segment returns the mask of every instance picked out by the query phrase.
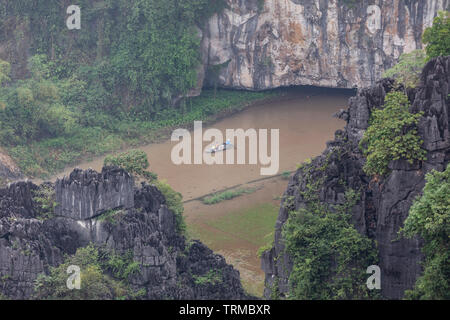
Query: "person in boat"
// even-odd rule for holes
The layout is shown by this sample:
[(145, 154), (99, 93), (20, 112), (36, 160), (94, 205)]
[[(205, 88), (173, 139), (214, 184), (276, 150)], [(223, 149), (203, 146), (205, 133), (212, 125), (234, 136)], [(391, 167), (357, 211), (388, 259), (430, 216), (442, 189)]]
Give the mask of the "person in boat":
[(216, 151), (216, 145), (213, 145), (211, 148), (211, 153), (215, 153)]

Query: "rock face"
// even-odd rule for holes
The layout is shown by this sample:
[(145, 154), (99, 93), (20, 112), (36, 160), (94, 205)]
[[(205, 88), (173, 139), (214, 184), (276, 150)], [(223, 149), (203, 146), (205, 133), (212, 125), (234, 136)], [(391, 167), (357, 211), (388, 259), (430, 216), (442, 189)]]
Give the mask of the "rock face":
[[(39, 206), (34, 199), (35, 191), (42, 187), (26, 182), (15, 183), (4, 189), (0, 189), (0, 297), (16, 299), (28, 299), (33, 297), (34, 283), (39, 274), (48, 274), (50, 266), (56, 266), (63, 262), (65, 254), (73, 255), (78, 248), (93, 243), (119, 254), (133, 251), (133, 260), (139, 263), (141, 271), (130, 279), (131, 284), (136, 290), (145, 289), (144, 299), (239, 299), (247, 297), (242, 289), (238, 271), (226, 263), (223, 257), (215, 254), (199, 241), (188, 242), (176, 229), (175, 215), (167, 208), (165, 198), (155, 186), (145, 185), (138, 189), (133, 188), (133, 178), (122, 169), (106, 168), (100, 173), (76, 169), (69, 177), (58, 181), (55, 186), (55, 196), (61, 201), (53, 217), (45, 220), (39, 219)], [(195, 281), (200, 277), (205, 277), (212, 270), (221, 276), (219, 281)], [(114, 221), (102, 219), (102, 215), (106, 210), (115, 211)]]
[(222, 65), (218, 76), (213, 72), (207, 75), (207, 83), (217, 82), (224, 87), (256, 90), (295, 85), (309, 85), (346, 88), (370, 86), (380, 79), (383, 72), (394, 65), (401, 53), (408, 52), (422, 47), (421, 36), (424, 29), (430, 25), (438, 10), (443, 10), (449, 6), (449, 0), (383, 0), (371, 1), (329, 0), (227, 0), (229, 8), (221, 14), (214, 16), (204, 29), (202, 48), (205, 65)]
[(12, 159), (0, 148), (0, 186), (1, 186), (8, 183), (9, 181), (13, 181), (22, 178), (22, 175), (20, 171), (17, 167)]
[[(369, 117), (373, 109), (383, 106), (385, 95), (392, 90), (393, 81), (388, 79), (377, 82), (375, 86), (360, 90), (356, 96), (350, 99), (348, 110), (340, 112), (340, 116), (348, 121), (345, 129), (336, 132), (334, 141), (329, 142), (323, 154), (312, 161), (312, 173), (315, 178), (325, 178), (320, 188), (320, 201), (331, 205), (343, 202), (345, 190), (342, 186), (342, 182), (354, 190), (362, 190), (361, 199), (352, 212), (352, 219), (357, 230), (362, 234), (376, 240), (379, 253), (379, 266), (381, 270), (381, 291), (384, 298), (395, 299), (402, 298), (405, 290), (412, 288), (421, 272), (421, 243), (420, 239), (407, 240), (398, 236), (399, 229), (408, 215), (409, 209), (415, 197), (420, 194), (425, 184), (424, 175), (434, 169), (443, 171), (450, 161), (450, 101), (448, 97), (450, 90), (450, 57), (441, 57), (431, 61), (425, 66), (421, 78), (421, 84), (415, 89), (408, 92), (412, 112), (425, 112), (418, 125), (419, 132), (424, 142), (423, 146), (427, 153), (427, 161), (411, 164), (404, 161), (392, 161), (389, 165), (391, 173), (384, 178), (377, 180), (365, 175), (362, 169), (365, 159), (358, 146), (359, 142), (368, 126)], [(292, 269), (292, 262), (284, 250), (282, 231), (290, 211), (304, 206), (304, 200), (299, 192), (306, 188), (302, 178), (306, 173), (300, 168), (291, 179), (283, 198), (293, 197), (294, 201), (288, 207), (282, 204), (276, 224), (275, 241), (273, 248), (262, 255), (262, 267), (266, 274), (266, 285), (265, 296), (269, 297), (276, 279), (281, 296), (289, 294), (289, 276)]]
[(100, 174), (92, 170), (84, 171), (80, 169), (75, 169), (69, 176), (61, 180), (57, 180), (55, 188), (56, 192), (56, 201), (58, 205), (55, 210), (56, 215), (69, 217), (78, 220), (85, 220), (93, 217), (107, 210), (121, 208), (129, 209), (134, 207), (134, 194), (133, 189), (134, 185), (134, 181), (131, 175), (121, 170), (110, 168), (104, 168)]

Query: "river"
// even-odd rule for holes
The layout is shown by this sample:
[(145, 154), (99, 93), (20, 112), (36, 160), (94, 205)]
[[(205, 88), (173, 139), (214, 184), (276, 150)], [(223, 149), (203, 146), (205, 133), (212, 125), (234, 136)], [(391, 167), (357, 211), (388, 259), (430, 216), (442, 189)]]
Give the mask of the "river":
[[(326, 141), (332, 139), (335, 131), (343, 126), (344, 122), (331, 116), (341, 108), (346, 108), (348, 99), (351, 95), (351, 91), (304, 87), (290, 89), (279, 100), (259, 103), (253, 105), (243, 110), (202, 129), (206, 131), (209, 127), (217, 128), (225, 134), (225, 129), (270, 129), (279, 129), (279, 173), (288, 170), (294, 170), (298, 164), (307, 158), (318, 155), (323, 151)], [(150, 165), (150, 170), (158, 174), (159, 179), (165, 179), (172, 187), (183, 195), (184, 200), (193, 199), (215, 191), (220, 190), (263, 177), (260, 173), (261, 164), (229, 165), (225, 164), (221, 165), (174, 165), (171, 160), (171, 150), (177, 143), (169, 140), (161, 143), (147, 145), (137, 148), (146, 152)], [(82, 162), (77, 166), (83, 169), (91, 168), (97, 170), (101, 170), (104, 157), (100, 157), (90, 161)], [(56, 176), (61, 177), (70, 173), (72, 168), (68, 169)]]
[[(206, 165), (174, 165), (171, 160), (171, 150), (177, 143), (169, 140), (162, 143), (152, 144), (140, 147), (148, 155), (150, 170), (158, 174), (159, 179), (164, 179), (177, 191), (183, 195), (185, 210), (184, 214), (190, 237), (199, 239), (216, 252), (223, 255), (229, 263), (239, 270), (244, 287), (250, 293), (261, 297), (264, 284), (264, 274), (260, 267), (260, 261), (256, 254), (259, 248), (271, 241), (281, 196), (286, 189), (288, 181), (278, 176), (271, 179), (259, 180), (266, 177), (260, 174), (260, 164), (252, 165)], [(279, 173), (295, 170), (298, 164), (311, 157), (318, 155), (324, 150), (326, 141), (331, 140), (335, 131), (346, 125), (343, 121), (333, 117), (334, 113), (347, 106), (348, 99), (354, 91), (307, 87), (298, 87), (287, 90), (285, 94), (278, 99), (258, 103), (202, 129), (204, 133), (207, 128), (217, 128), (225, 134), (225, 129), (279, 129)], [(207, 206), (197, 199), (211, 193), (229, 188), (235, 186), (247, 186), (257, 191), (230, 200)], [(90, 168), (101, 171), (104, 157), (82, 163), (77, 166), (84, 169)], [(72, 169), (68, 169), (57, 177), (69, 174)]]

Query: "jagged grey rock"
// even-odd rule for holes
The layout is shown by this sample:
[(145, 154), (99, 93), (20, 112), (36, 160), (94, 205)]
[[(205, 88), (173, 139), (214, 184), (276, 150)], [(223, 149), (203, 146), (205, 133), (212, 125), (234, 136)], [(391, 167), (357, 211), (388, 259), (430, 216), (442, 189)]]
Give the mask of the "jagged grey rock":
[[(90, 170), (84, 171), (77, 169), (68, 177), (56, 182), (55, 187), (56, 198), (62, 201), (54, 217), (44, 220), (38, 219), (40, 207), (33, 199), (35, 192), (41, 187), (29, 182), (18, 182), (0, 190), (0, 297), (15, 299), (28, 299), (33, 297), (34, 283), (39, 274), (49, 274), (49, 267), (56, 266), (63, 262), (66, 254), (72, 255), (79, 248), (92, 243), (117, 254), (133, 253), (133, 258), (140, 266), (139, 272), (130, 279), (131, 284), (136, 291), (145, 289), (145, 299), (237, 299), (248, 298), (241, 285), (238, 271), (226, 263), (223, 257), (215, 254), (199, 241), (187, 242), (184, 236), (177, 231), (174, 213), (168, 209), (164, 195), (154, 186), (145, 184), (139, 188), (134, 188), (132, 177), (122, 169), (114, 168), (104, 168), (101, 173)], [(212, 269), (221, 276), (221, 281), (201, 282), (196, 281), (197, 277), (205, 277)], [(113, 221), (102, 219), (103, 212), (116, 208)]]
[[(365, 159), (358, 145), (367, 127), (371, 112), (383, 105), (386, 94), (393, 90), (393, 79), (383, 79), (374, 86), (360, 90), (355, 97), (350, 98), (348, 111), (339, 113), (346, 115), (347, 123), (345, 130), (338, 130), (333, 141), (327, 143), (327, 147), (323, 154), (313, 160), (312, 175), (326, 177), (320, 189), (320, 201), (329, 204), (341, 203), (345, 191), (339, 181), (344, 181), (348, 187), (362, 191), (362, 200), (352, 209), (352, 221), (359, 232), (375, 240), (379, 251), (379, 265), (381, 269), (381, 286), (382, 294), (385, 298), (396, 299), (402, 298), (405, 290), (413, 287), (417, 278), (422, 272), (420, 262), (422, 258), (420, 239), (406, 239), (399, 237), (398, 232), (407, 216), (413, 201), (421, 192), (425, 184), (425, 174), (434, 169), (442, 172), (450, 161), (450, 138), (449, 134), (450, 110), (450, 56), (432, 59), (423, 69), (420, 86), (408, 91), (412, 112), (424, 112), (418, 126), (419, 133), (424, 142), (423, 146), (427, 153), (427, 160), (411, 164), (403, 160), (393, 161), (388, 165), (392, 172), (386, 177), (377, 180), (365, 175), (362, 169)], [(305, 174), (301, 168), (292, 177), (283, 198), (292, 197), (296, 200), (291, 207), (281, 206), (275, 228), (275, 239), (274, 246), (262, 255), (262, 267), (266, 275), (265, 297), (269, 297), (276, 278), (281, 295), (289, 294), (289, 277), (293, 262), (284, 250), (282, 231), (291, 209), (297, 209), (304, 206), (304, 200), (299, 191), (306, 188), (302, 178)], [(319, 169), (328, 163), (324, 172)]]

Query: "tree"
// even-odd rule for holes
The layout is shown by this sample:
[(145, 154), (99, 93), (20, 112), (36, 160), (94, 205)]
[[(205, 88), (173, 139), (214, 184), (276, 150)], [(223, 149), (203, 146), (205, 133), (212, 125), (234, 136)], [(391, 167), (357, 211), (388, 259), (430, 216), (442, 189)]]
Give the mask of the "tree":
[(425, 257), (423, 274), (417, 281), (414, 289), (410, 291), (406, 292), (406, 297), (412, 299), (450, 299), (450, 196), (450, 166), (449, 164), (444, 172), (433, 171), (426, 175), (426, 184), (423, 190), (423, 194), (417, 198), (410, 209), (408, 216), (401, 231), (408, 239), (417, 236), (422, 237), (425, 241), (423, 251)]
[[(367, 277), (365, 272), (367, 267), (376, 263), (376, 251), (371, 240), (358, 232), (352, 224), (350, 212), (360, 197), (359, 193), (351, 189), (346, 192), (346, 202), (332, 209), (321, 203), (317, 196), (319, 190), (314, 187), (310, 186), (314, 200), (306, 203), (306, 207), (289, 212), (289, 217), (283, 228), (283, 237), (285, 241), (286, 249), (293, 264), (292, 271), (289, 277), (290, 288), (289, 297), (293, 299), (310, 299), (314, 300), (337, 299), (374, 299), (378, 298), (377, 292), (370, 292), (366, 286), (365, 280)], [(307, 182), (313, 179), (310, 177), (306, 177)]]
[(140, 150), (130, 150), (130, 151), (118, 154), (119, 155), (109, 155), (105, 158), (104, 163), (105, 166), (116, 166), (120, 167), (124, 169), (131, 174), (138, 178), (142, 178), (148, 180), (154, 180), (157, 178), (156, 174), (146, 170), (149, 166), (148, 159), (146, 153)]
[(400, 55), (399, 62), (395, 66), (387, 70), (383, 75), (383, 77), (394, 78), (397, 85), (402, 86), (406, 89), (407, 88), (412, 88), (416, 87), (419, 82), (420, 76), (421, 73), (426, 61), (426, 57), (423, 50), (415, 50), (410, 53)]
[(388, 173), (388, 165), (390, 161), (395, 160), (404, 159), (411, 163), (417, 160), (426, 160), (426, 151), (420, 147), (423, 142), (417, 131), (417, 125), (422, 113), (412, 114), (409, 110), (409, 102), (407, 96), (400, 92), (391, 92), (386, 95), (385, 100), (384, 108), (373, 110), (370, 120), (369, 126), (360, 142), (360, 146), (367, 158), (364, 170), (368, 175), (383, 175)]
[[(138, 273), (140, 266), (138, 262), (134, 261), (132, 253), (124, 253), (120, 254), (95, 247), (92, 243), (87, 246), (82, 248), (78, 248), (75, 254), (71, 256), (66, 256), (65, 261), (57, 267), (50, 267), (49, 274), (43, 274), (39, 275), (35, 282), (35, 289), (34, 298), (40, 300), (47, 299), (51, 300), (55, 299), (59, 300), (63, 299), (76, 300), (100, 300), (123, 299), (136, 299), (141, 297), (145, 293), (140, 290), (136, 292), (130, 285), (130, 277)], [(67, 274), (68, 267), (73, 265), (80, 267), (80, 289), (69, 289), (67, 286), (68, 272)]]
[(10, 70), (10, 65), (8, 62), (1, 59), (0, 60), (0, 86), (4, 83), (10, 80), (9, 76), (11, 69)]
[(433, 25), (425, 30), (423, 36), (423, 42), (426, 46), (427, 59), (429, 60), (435, 57), (441, 56), (445, 56), (450, 55), (450, 11), (440, 11), (437, 17), (433, 20)]

